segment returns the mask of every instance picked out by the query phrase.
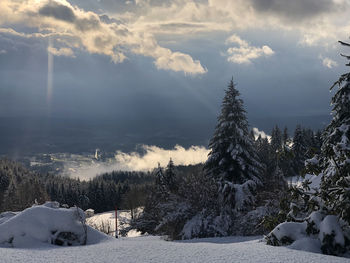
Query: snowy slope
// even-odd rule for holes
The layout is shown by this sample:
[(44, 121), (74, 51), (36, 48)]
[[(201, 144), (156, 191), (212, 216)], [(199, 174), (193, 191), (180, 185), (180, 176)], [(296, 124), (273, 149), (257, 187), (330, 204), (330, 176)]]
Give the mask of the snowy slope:
[(93, 245), (74, 247), (44, 247), (37, 249), (28, 249), (0, 248), (0, 262), (50, 263), (65, 262), (121, 262), (125, 263), (134, 262), (198, 262), (202, 263), (207, 262), (307, 262), (326, 262), (349, 262), (349, 259), (318, 254), (294, 250), (283, 247), (275, 247), (269, 246), (262, 242), (259, 242), (259, 238), (245, 237), (212, 238), (173, 242), (163, 240), (159, 237), (144, 236), (133, 238), (122, 238), (110, 240), (97, 244)]

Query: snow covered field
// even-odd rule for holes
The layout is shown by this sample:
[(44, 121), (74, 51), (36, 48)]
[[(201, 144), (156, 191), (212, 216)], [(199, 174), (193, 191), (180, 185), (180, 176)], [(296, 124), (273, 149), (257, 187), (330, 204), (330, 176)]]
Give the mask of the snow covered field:
[(315, 262), (349, 262), (349, 259), (318, 254), (294, 250), (283, 247), (273, 247), (259, 241), (260, 237), (239, 237), (217, 238), (200, 239), (185, 241), (172, 242), (163, 240), (159, 237), (143, 236), (144, 237), (126, 238), (122, 238), (105, 241), (101, 243), (93, 245), (73, 247), (56, 247), (49, 245), (40, 248), (32, 249), (0, 248), (0, 262), (28, 262), (38, 263), (63, 262), (67, 263), (72, 262), (121, 262), (125, 263), (134, 262), (213, 262), (306, 262), (310, 263)]

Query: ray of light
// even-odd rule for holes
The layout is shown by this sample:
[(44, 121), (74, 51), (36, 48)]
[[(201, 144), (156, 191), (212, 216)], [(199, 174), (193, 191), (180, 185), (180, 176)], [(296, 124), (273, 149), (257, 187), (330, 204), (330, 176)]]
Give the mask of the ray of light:
[(51, 110), (52, 97), (53, 89), (53, 69), (54, 57), (52, 53), (49, 50), (52, 46), (52, 41), (51, 37), (49, 37), (48, 50), (47, 50), (48, 56), (48, 60), (47, 85), (47, 100), (48, 114), (50, 114)]

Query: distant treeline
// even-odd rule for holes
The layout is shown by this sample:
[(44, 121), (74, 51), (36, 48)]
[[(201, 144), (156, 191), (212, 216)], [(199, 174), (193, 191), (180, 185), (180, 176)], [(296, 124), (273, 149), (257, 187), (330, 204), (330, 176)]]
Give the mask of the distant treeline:
[(0, 160), (0, 211), (18, 211), (31, 206), (36, 203), (42, 203), (48, 200), (57, 201), (62, 204), (70, 206), (76, 205), (84, 209), (91, 208), (98, 212), (113, 210), (116, 205), (121, 209), (129, 209), (143, 204), (143, 198), (145, 190), (153, 180), (151, 173), (117, 171), (100, 175), (89, 181), (81, 181), (77, 179), (48, 174), (40, 174), (29, 170), (20, 164), (9, 160)]

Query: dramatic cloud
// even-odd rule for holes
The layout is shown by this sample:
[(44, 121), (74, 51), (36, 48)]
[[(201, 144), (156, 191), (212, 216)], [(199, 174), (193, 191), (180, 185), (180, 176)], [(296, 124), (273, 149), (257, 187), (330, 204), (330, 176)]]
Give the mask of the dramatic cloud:
[(202, 74), (207, 72), (207, 70), (202, 67), (200, 63), (200, 61), (196, 60), (194, 61), (191, 56), (178, 52), (171, 53), (170, 49), (167, 56), (162, 56), (158, 58), (157, 59), (155, 63), (158, 69), (170, 69), (174, 71), (184, 71), (185, 73), (194, 74)]
[(275, 53), (274, 52), (269, 46), (265, 45), (261, 47), (258, 47), (250, 46), (249, 43), (244, 40), (243, 40), (238, 36), (234, 34), (234, 35), (230, 36), (226, 41), (226, 45), (231, 43), (236, 44), (239, 46), (237, 47), (231, 47), (227, 49), (227, 53), (228, 57), (227, 60), (233, 63), (242, 64), (250, 64), (253, 60), (263, 56), (267, 57), (272, 55)]
[[(135, 8), (130, 12), (121, 13), (116, 10), (116, 17), (120, 17), (135, 29), (140, 31), (143, 30), (157, 34), (167, 34), (171, 35), (178, 34), (184, 35), (189, 34), (193, 34), (203, 32), (224, 31), (228, 31), (234, 28), (232, 20), (237, 18), (229, 18), (229, 13), (216, 8), (216, 3), (201, 1), (176, 0), (172, 1), (161, 1), (159, 5), (153, 1), (142, 1), (142, 3), (136, 2)], [(241, 0), (237, 2), (242, 2)]]
[(39, 14), (42, 15), (51, 17), (61, 20), (69, 22), (74, 22), (74, 21), (76, 18), (73, 11), (70, 7), (63, 5), (60, 4), (56, 2), (50, 2), (48, 3), (39, 9)]
[(155, 146), (150, 146), (144, 145), (143, 149), (145, 153), (141, 155), (141, 154), (135, 152), (129, 153), (118, 152), (115, 156), (115, 162), (110, 163), (97, 162), (87, 165), (79, 165), (78, 167), (74, 167), (67, 165), (64, 173), (72, 177), (87, 180), (94, 177), (99, 174), (118, 170), (133, 171), (150, 171), (157, 167), (158, 163), (163, 167), (165, 167), (169, 161), (171, 157), (175, 165), (191, 165), (206, 162), (209, 150), (204, 147), (198, 146), (193, 146), (187, 149), (177, 145), (172, 149), (168, 150)]
[(322, 65), (328, 68), (331, 68), (339, 66), (337, 65), (339, 64), (335, 61), (327, 57), (324, 57), (320, 56), (320, 58), (322, 61)]
[(47, 49), (50, 53), (56, 56), (60, 56), (75, 57), (73, 50), (70, 48), (61, 48), (57, 49), (53, 47), (50, 47), (50, 45)]
[(265, 14), (273, 14), (278, 16), (289, 21), (300, 22), (300, 20), (308, 19), (327, 13), (341, 10), (345, 5), (345, 1), (321, 0), (292, 0), (294, 1), (286, 0), (250, 0), (254, 9), (258, 12), (261, 12)]
[[(275, 0), (218, 0), (198, 1), (190, 0), (154, 1), (134, 1), (122, 2), (107, 0), (93, 4), (89, 1), (75, 0), (71, 1), (74, 5), (65, 0), (47, 1), (37, 1), (33, 0), (23, 1), (2, 0), (0, 4), (1, 15), (0, 20), (0, 25), (6, 25), (9, 34), (16, 32), (18, 36), (27, 37), (40, 37), (55, 36), (54, 42), (63, 41), (67, 45), (60, 48), (81, 48), (91, 53), (108, 55), (114, 63), (123, 62), (133, 53), (153, 58), (155, 66), (159, 69), (171, 70), (188, 74), (203, 74), (208, 71), (199, 60), (194, 59), (191, 55), (160, 46), (158, 40), (160, 35), (171, 41), (174, 35), (180, 35), (184, 38), (202, 37), (202, 33), (207, 34), (220, 31), (230, 33), (234, 30), (266, 29), (287, 30), (300, 34), (300, 43), (307, 45), (331, 45), (348, 34), (350, 27), (350, 23), (347, 18), (350, 4), (344, 0), (299, 0), (293, 1), (283, 0), (279, 1)], [(228, 54), (228, 60), (234, 63), (249, 63), (256, 58), (273, 54), (272, 50), (269, 46), (255, 47), (238, 43), (240, 47), (233, 47), (227, 50)], [(22, 33), (23, 26), (37, 28), (38, 32)], [(82, 5), (86, 10), (80, 9)], [(21, 30), (16, 29), (17, 24)]]
[[(21, 2), (14, 2), (7, 0), (3, 0), (0, 5), (2, 12), (7, 19), (0, 19), (0, 26), (3, 24), (14, 26), (11, 28), (1, 29), (1, 32), (24, 37), (46, 37), (51, 36), (54, 42), (60, 41), (68, 45), (58, 50), (51, 49), (50, 52), (56, 55), (72, 55), (68, 48), (72, 46), (83, 49), (90, 53), (102, 54), (111, 57), (111, 60), (116, 63), (123, 62), (127, 57), (127, 53), (134, 53), (154, 58), (156, 67), (163, 69), (183, 72), (187, 74), (202, 74), (206, 72), (198, 60), (194, 60), (190, 55), (179, 52), (173, 52), (169, 49), (159, 46), (153, 35), (146, 32), (137, 31), (130, 26), (122, 23), (115, 19), (110, 19), (105, 15), (100, 17), (98, 14), (90, 11), (84, 11), (64, 0), (56, 1), (39, 1), (32, 0)], [(33, 28), (37, 28), (38, 32), (31, 33), (19, 32), (15, 29), (17, 25), (21, 26), (25, 25)], [(59, 39), (64, 35), (64, 39)]]
[[(343, 37), (348, 34), (350, 23), (347, 18), (350, 7), (350, 2), (345, 0), (298, 0), (294, 1), (286, 0), (237, 0), (233, 1), (229, 0), (210, 0), (206, 1), (180, 0), (174, 0), (172, 1), (136, 1), (127, 12), (119, 7), (111, 11), (111, 15), (121, 19), (136, 30), (168, 35), (180, 34), (185, 37), (192, 37), (197, 33), (222, 31), (227, 32), (231, 32), (234, 30), (242, 30), (257, 29), (266, 30), (281, 29), (297, 32), (300, 36), (300, 43), (307, 45), (325, 45), (325, 44)], [(123, 10), (121, 13), (118, 8)]]

